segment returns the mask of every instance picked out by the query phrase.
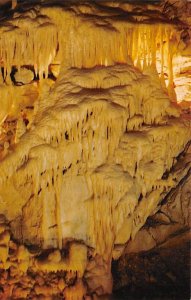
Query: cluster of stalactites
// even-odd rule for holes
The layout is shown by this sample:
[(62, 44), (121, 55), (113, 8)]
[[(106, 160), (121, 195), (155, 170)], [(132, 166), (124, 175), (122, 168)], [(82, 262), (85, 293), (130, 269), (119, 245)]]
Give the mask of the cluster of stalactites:
[(167, 87), (171, 99), (175, 100), (176, 96), (175, 97), (173, 78), (173, 56), (175, 55), (180, 39), (179, 35), (174, 27), (168, 24), (133, 24), (117, 22), (113, 24), (117, 30), (113, 31), (94, 27), (87, 27), (88, 31), (88, 38), (84, 38), (84, 26), (80, 29), (76, 30), (76, 35), (72, 30), (69, 37), (67, 54), (72, 66), (80, 68), (90, 68), (96, 65), (101, 65), (105, 66), (112, 65), (116, 63), (132, 63), (141, 71), (146, 72), (148, 68), (152, 68), (156, 69), (160, 77), (163, 87)]
[(57, 31), (56, 27), (51, 24), (44, 24), (36, 28), (18, 28), (16, 29), (7, 27), (5, 31), (1, 32), (0, 39), (0, 64), (2, 68), (2, 73), (5, 80), (9, 82), (12, 69), (13, 66), (19, 69), (22, 66), (27, 65), (31, 65), (34, 67), (35, 75), (40, 77), (40, 79), (44, 77), (47, 78), (48, 76), (49, 66), (56, 55), (56, 51), (58, 43), (57, 38)]
[[(134, 64), (143, 71), (151, 65), (155, 67), (160, 75), (161, 82), (163, 86), (168, 85), (169, 97), (174, 98), (175, 96), (173, 86), (173, 57), (175, 53), (176, 46), (178, 45), (178, 36), (175, 32), (171, 26), (154, 25), (150, 26), (140, 26), (134, 30), (134, 35), (132, 41), (132, 54), (131, 54)], [(169, 74), (167, 78), (165, 78), (165, 73)]]
[[(50, 21), (43, 24), (32, 26), (33, 23), (29, 20), (26, 27), (25, 21), (18, 24), (13, 21), (13, 25), (5, 26), (1, 28), (0, 45), (0, 50), (1, 66), (4, 68), (3, 73), (5, 78), (10, 73), (12, 66), (33, 65), (36, 74), (40, 78), (47, 77), (49, 66), (52, 62), (56, 62), (65, 64), (80, 68), (84, 67), (89, 68), (98, 65), (112, 65), (116, 63), (126, 63), (130, 61), (136, 66), (142, 70), (144, 70), (151, 66), (155, 67), (160, 75), (162, 83), (165, 84), (164, 74), (168, 73), (168, 78), (166, 78), (170, 95), (173, 99), (175, 96), (173, 88), (173, 56), (180, 39), (176, 30), (172, 25), (166, 24), (133, 24), (126, 22), (112, 21), (112, 24), (99, 26), (98, 21), (85, 20), (80, 17), (74, 16), (65, 11), (55, 10), (54, 14), (47, 9), (43, 9), (43, 13), (48, 15)], [(62, 20), (59, 15), (56, 19), (57, 14), (62, 14)]]

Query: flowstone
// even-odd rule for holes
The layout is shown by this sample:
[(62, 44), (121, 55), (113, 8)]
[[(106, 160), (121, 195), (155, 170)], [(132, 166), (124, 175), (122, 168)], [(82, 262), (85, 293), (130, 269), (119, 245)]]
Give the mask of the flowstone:
[[(96, 294), (100, 295), (112, 292), (111, 262), (120, 257), (127, 243), (135, 238), (149, 217), (158, 211), (165, 196), (181, 182), (188, 172), (190, 164), (185, 164), (185, 168), (179, 172), (178, 166), (180, 155), (186, 148), (191, 138), (191, 122), (188, 112), (188, 104), (184, 111), (179, 104), (183, 99), (188, 103), (190, 93), (189, 80), (184, 81), (185, 75), (180, 70), (181, 61), (183, 70), (187, 69), (191, 58), (186, 54), (190, 48), (190, 41), (182, 38), (182, 33), (189, 30), (182, 21), (177, 24), (170, 20), (161, 7), (154, 5), (135, 5), (122, 2), (101, 3), (95, 2), (54, 4), (45, 2), (33, 5), (29, 2), (13, 5), (12, 13), (2, 19), (0, 25), (1, 98), (0, 127), (0, 283), (2, 299), (53, 299), (82, 299)], [(182, 81), (184, 82), (184, 95), (180, 94)], [(181, 79), (181, 86), (174, 86)]]

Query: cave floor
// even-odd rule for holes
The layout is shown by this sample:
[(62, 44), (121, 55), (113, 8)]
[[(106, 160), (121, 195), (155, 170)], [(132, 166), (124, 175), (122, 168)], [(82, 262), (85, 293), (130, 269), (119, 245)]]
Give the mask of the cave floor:
[(114, 263), (113, 266), (114, 288), (115, 292), (113, 296), (108, 299), (115, 300), (124, 300), (122, 299), (132, 300), (136, 299), (141, 300), (186, 300), (190, 299), (190, 239), (182, 241), (178, 236), (175, 246), (168, 243), (167, 246), (155, 248), (154, 250), (149, 251), (136, 254), (125, 255), (123, 260)]

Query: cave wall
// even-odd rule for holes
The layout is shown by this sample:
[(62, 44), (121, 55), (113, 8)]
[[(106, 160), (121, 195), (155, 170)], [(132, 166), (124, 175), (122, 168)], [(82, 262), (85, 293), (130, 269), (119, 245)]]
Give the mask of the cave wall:
[(18, 1), (18, 5), (2, 17), (0, 27), (1, 104), (0, 119), (0, 200), (1, 226), (0, 245), (1, 291), (2, 297), (51, 297), (64, 297), (68, 299), (81, 299), (86, 295), (112, 293), (111, 262), (128, 253), (144, 251), (157, 247), (173, 232), (180, 229), (182, 217), (180, 208), (185, 199), (180, 199), (173, 224), (163, 224), (155, 230), (147, 226), (149, 220), (167, 214), (162, 201), (187, 178), (190, 168), (189, 143), (191, 135), (189, 110), (190, 106), (190, 77), (189, 73), (190, 59), (189, 53), (190, 45), (188, 24), (185, 18), (179, 16), (179, 10), (187, 7), (167, 3), (142, 5), (122, 2), (98, 2), (53, 4), (44, 2), (36, 4)]

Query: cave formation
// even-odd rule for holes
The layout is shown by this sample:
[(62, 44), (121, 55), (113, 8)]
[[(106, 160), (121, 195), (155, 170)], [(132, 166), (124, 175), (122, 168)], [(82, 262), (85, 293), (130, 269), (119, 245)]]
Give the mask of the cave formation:
[(186, 0), (136, 1), (63, 1), (59, 0), (13, 1), (0, 1), (0, 241), (0, 299), (65, 299), (70, 300), (95, 299), (113, 293), (115, 299), (189, 299), (189, 204), (191, 196), (191, 119), (190, 115), (191, 87), (191, 2)]

